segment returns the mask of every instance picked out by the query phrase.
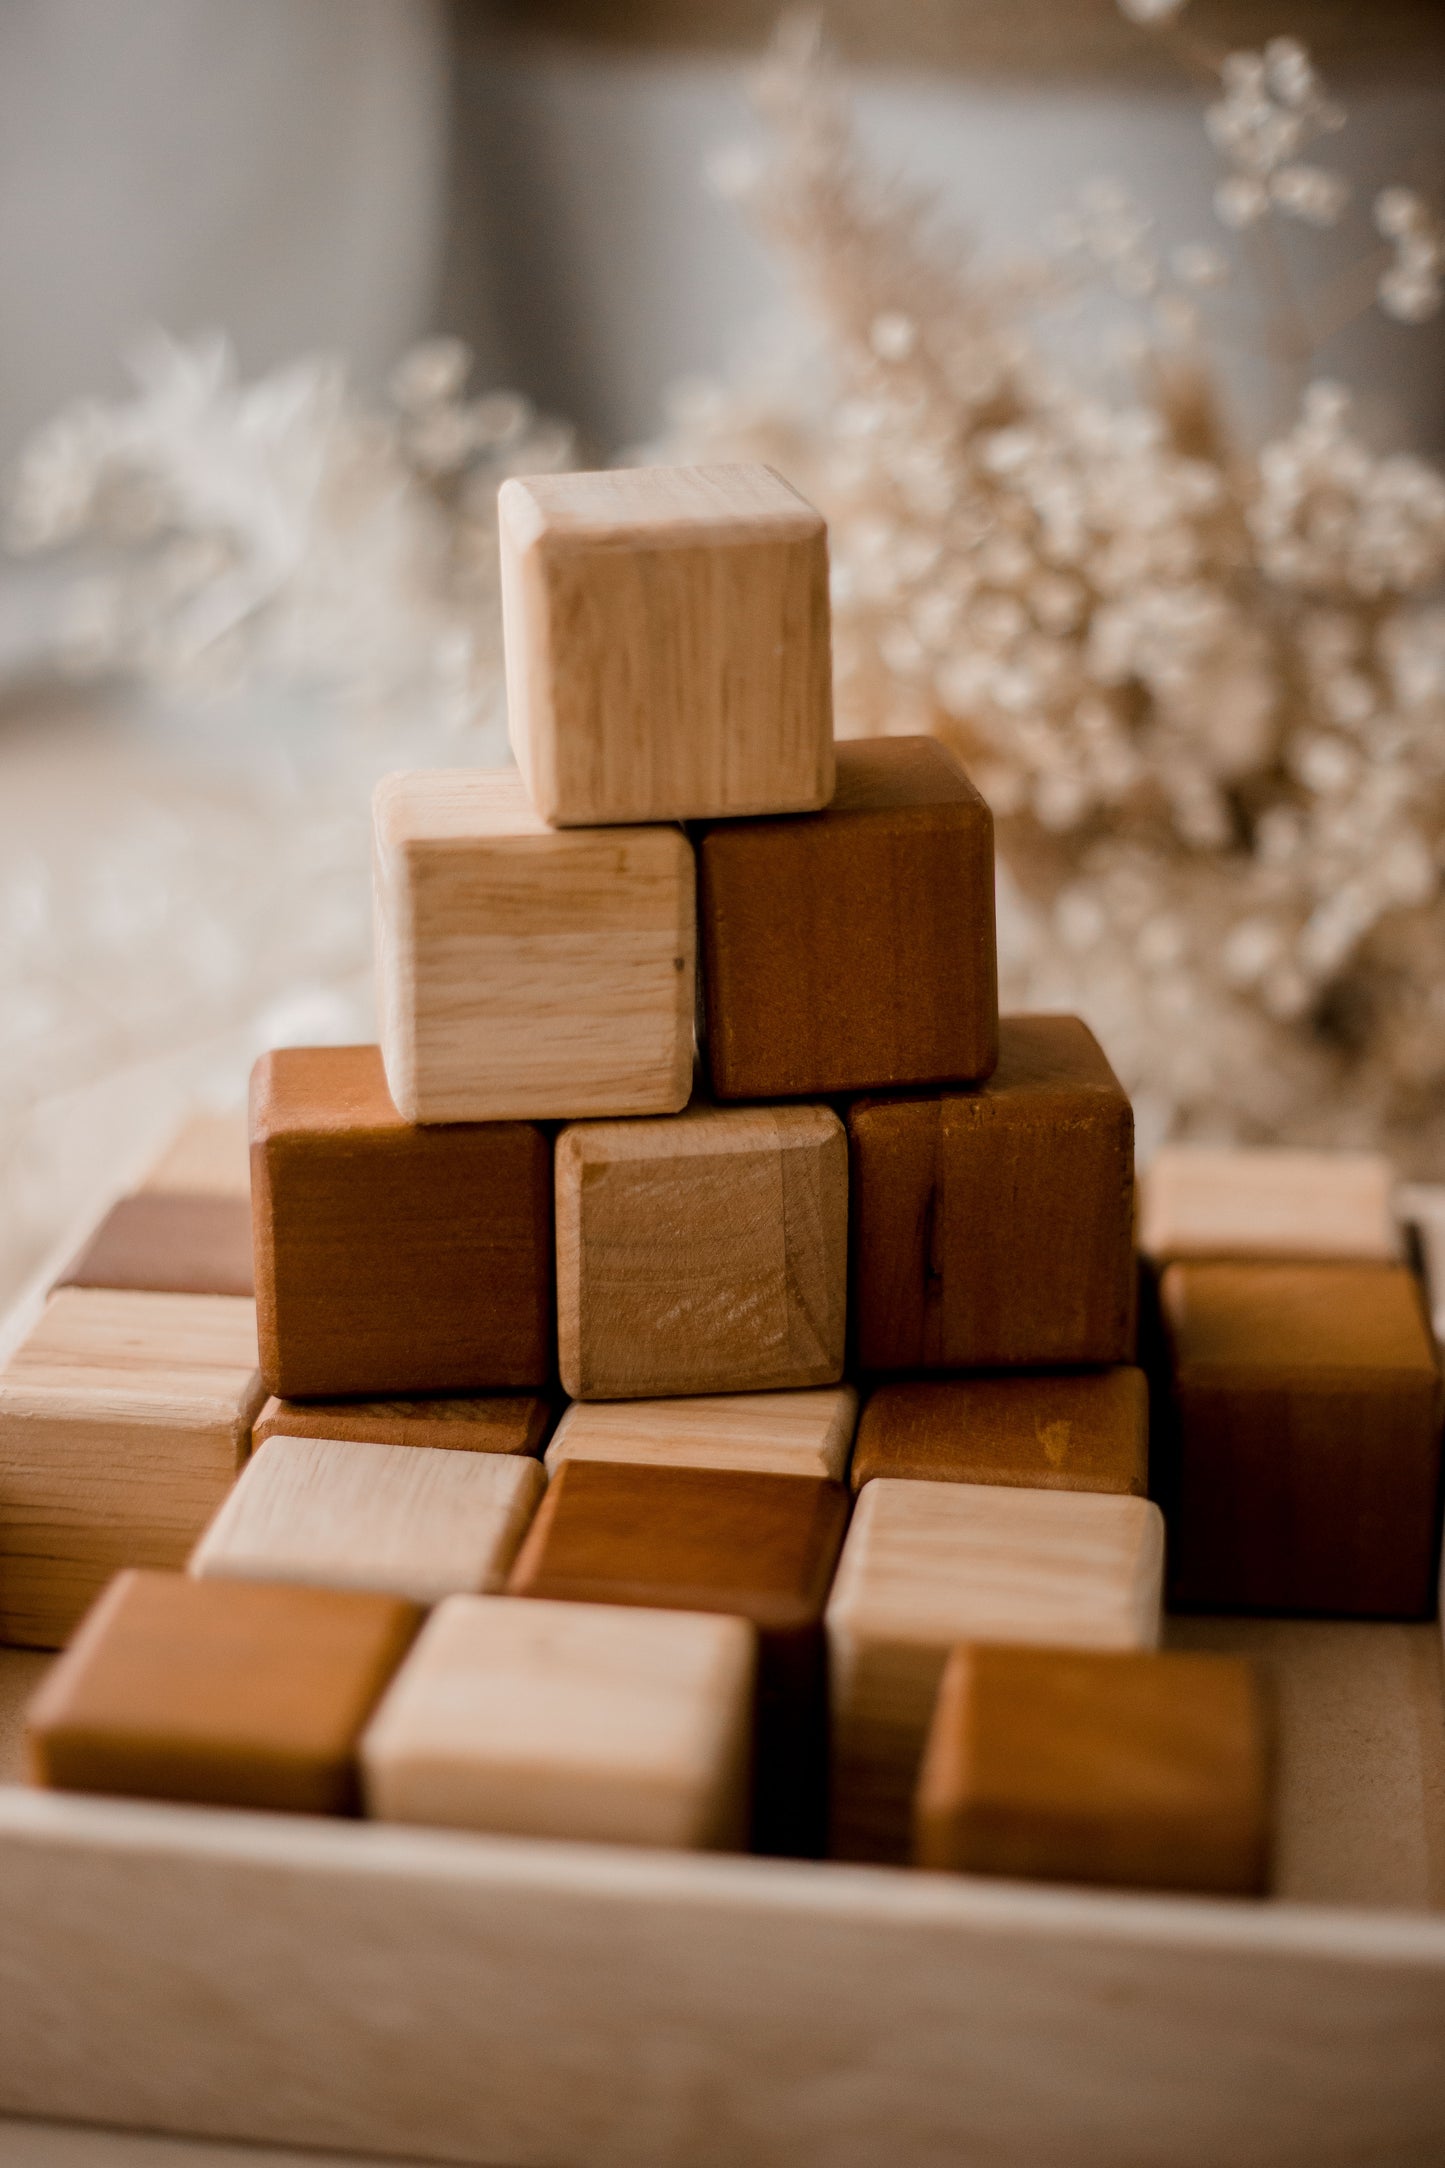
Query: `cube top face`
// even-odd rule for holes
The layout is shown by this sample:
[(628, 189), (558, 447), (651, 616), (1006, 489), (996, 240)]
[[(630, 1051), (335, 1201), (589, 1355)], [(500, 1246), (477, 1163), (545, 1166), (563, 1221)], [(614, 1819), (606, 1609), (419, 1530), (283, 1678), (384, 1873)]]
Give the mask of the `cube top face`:
[(1095, 1491), (1143, 1497), (1148, 1484), (1148, 1388), (1143, 1371), (1130, 1365), (1088, 1372), (1004, 1373), (953, 1379), (899, 1381), (878, 1386), (870, 1396), (859, 1427), (851, 1477), (855, 1491), (873, 1478), (944, 1480), (1043, 1489)]
[(564, 1464), (552, 1483), (519, 1554), (508, 1586), (514, 1595), (670, 1609), (729, 1612), (765, 1630), (790, 1632), (820, 1618), (848, 1514), (844, 1488), (820, 1478), (578, 1461)]
[(0, 1374), (0, 1406), (62, 1406), (80, 1415), (100, 1401), (117, 1419), (248, 1427), (265, 1396), (257, 1368), (256, 1307), (248, 1298), (214, 1295), (177, 1295), (79, 1287), (58, 1289)]
[(537, 1454), (550, 1423), (550, 1403), (544, 1396), (494, 1394), (367, 1401), (297, 1402), (270, 1397), (256, 1422), (252, 1440), (257, 1447), (273, 1435), (431, 1447), (450, 1450), (526, 1455)]
[(249, 1197), (161, 1190), (142, 1192), (120, 1199), (55, 1284), (61, 1286), (132, 1289), (175, 1294), (205, 1294), (250, 1297), (254, 1291)]
[(1228, 1375), (1265, 1382), (1317, 1383), (1324, 1390), (1346, 1373), (1389, 1374), (1434, 1386), (1440, 1371), (1414, 1277), (1405, 1267), (1385, 1264), (1247, 1264), (1178, 1262), (1166, 1268), (1159, 1291), (1178, 1372), (1183, 1378)]
[(351, 1758), (360, 1729), (421, 1621), (414, 1606), (382, 1596), (129, 1571), (113, 1581), (45, 1682), (30, 1711), (27, 1741), (36, 1779), (62, 1787), (303, 1811), (346, 1811), (354, 1802)]
[(852, 1386), (840, 1386), (785, 1393), (748, 1393), (628, 1402), (574, 1402), (564, 1414), (545, 1458), (551, 1474), (568, 1461), (579, 1459), (825, 1477), (839, 1483), (845, 1478), (857, 1412), (857, 1392)]
[(1400, 1239), (1394, 1211), (1395, 1174), (1390, 1161), (1379, 1154), (1178, 1145), (1161, 1147), (1140, 1179), (1139, 1237), (1141, 1250), (1157, 1259), (1394, 1261), (1399, 1257)]
[(412, 1142), (410, 1127), (396, 1107), (388, 1090), (379, 1046), (374, 1045), (280, 1048), (262, 1056), (252, 1072), (250, 1107), (252, 1159), (258, 1143), (337, 1143), (348, 1147), (362, 1140), (404, 1151)]
[(822, 518), (768, 467), (745, 465), (683, 469), (647, 469), (509, 480), (498, 496), (509, 717), (513, 748), (539, 813), (557, 826), (581, 826), (811, 810), (826, 803), (834, 784), (826, 533)]

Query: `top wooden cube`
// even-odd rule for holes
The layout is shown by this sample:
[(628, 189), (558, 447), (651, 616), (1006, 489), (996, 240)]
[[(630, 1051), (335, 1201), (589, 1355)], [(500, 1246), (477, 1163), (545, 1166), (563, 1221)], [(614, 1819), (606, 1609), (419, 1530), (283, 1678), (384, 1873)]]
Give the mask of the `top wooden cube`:
[(538, 813), (555, 826), (579, 826), (812, 810), (828, 802), (834, 783), (826, 530), (821, 516), (768, 467), (752, 464), (556, 475), (506, 481), (498, 497), (510, 739)]

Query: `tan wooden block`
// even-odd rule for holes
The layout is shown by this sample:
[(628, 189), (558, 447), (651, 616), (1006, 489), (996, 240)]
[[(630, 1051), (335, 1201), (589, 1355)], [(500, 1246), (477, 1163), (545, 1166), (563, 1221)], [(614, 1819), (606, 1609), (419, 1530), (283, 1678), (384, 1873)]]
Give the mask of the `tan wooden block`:
[(843, 1125), (829, 1109), (815, 1106), (721, 1109), (697, 1105), (676, 1119), (575, 1125), (562, 1130), (556, 1147), (556, 1191), (559, 1367), (564, 1385), (573, 1399), (613, 1399), (797, 1388), (834, 1383), (842, 1376), (846, 1304), (848, 1165)]
[(860, 1493), (826, 1613), (833, 1725), (833, 1849), (842, 1857), (899, 1861), (909, 1857), (912, 1797), (937, 1690), (949, 1650), (963, 1640), (1106, 1649), (1153, 1649), (1160, 1635), (1164, 1529), (1158, 1506), (1135, 1497), (879, 1478)]
[(545, 1456), (549, 1476), (571, 1459), (827, 1477), (839, 1483), (845, 1479), (858, 1411), (857, 1389), (841, 1385), (791, 1393), (746, 1393), (644, 1401), (574, 1402), (565, 1412)]
[(504, 482), (498, 501), (509, 720), (513, 750), (540, 815), (561, 826), (807, 811), (826, 804), (834, 784), (826, 531), (822, 517), (769, 467), (751, 464), (544, 476)]
[(1389, 1160), (1375, 1153), (1176, 1145), (1161, 1147), (1139, 1178), (1139, 1248), (1156, 1259), (1393, 1261), (1400, 1253), (1393, 1201), (1396, 1174)]
[(755, 1632), (745, 1619), (643, 1608), (455, 1595), (434, 1614), (363, 1736), (361, 1752), (366, 1809), (378, 1819), (575, 1840), (688, 1848), (741, 1848), (747, 1833), (755, 1652)]
[(254, 1302), (240, 1297), (160, 1294), (126, 1290), (59, 1290), (0, 1374), (0, 1639), (38, 1647), (59, 1647), (112, 1575), (126, 1566), (179, 1568), (226, 1494), (249, 1450), (251, 1425), (265, 1395), (258, 1368)]
[(191, 1574), (371, 1590), (433, 1604), (452, 1594), (500, 1588), (546, 1484), (540, 1464), (533, 1459), (364, 1442), (271, 1436), (256, 1452), (190, 1558)]
[(273, 1396), (265, 1404), (253, 1430), (255, 1447), (274, 1435), (536, 1456), (551, 1421), (551, 1403), (542, 1395), (478, 1394), (367, 1401), (296, 1401)]
[(376, 946), (382, 1048), (391, 1096), (409, 1122), (444, 1123), (662, 1113), (682, 1108), (691, 1090), (694, 1050), (696, 927), (693, 853), (681, 830), (666, 826), (559, 834), (537, 817), (517, 772), (460, 770), (394, 775), (378, 785), (374, 803)]
[(225, 1112), (199, 1111), (187, 1117), (139, 1183), (137, 1191), (250, 1198), (248, 1117), (244, 1106)]

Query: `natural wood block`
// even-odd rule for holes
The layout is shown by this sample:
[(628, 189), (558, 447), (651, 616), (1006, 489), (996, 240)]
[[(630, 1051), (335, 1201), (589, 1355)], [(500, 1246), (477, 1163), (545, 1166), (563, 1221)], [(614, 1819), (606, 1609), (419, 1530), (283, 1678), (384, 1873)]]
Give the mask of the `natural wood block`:
[(998, 1030), (992, 815), (952, 756), (932, 737), (846, 741), (837, 747), (837, 787), (825, 811), (801, 817), (725, 822), (705, 830), (698, 845), (708, 1068), (712, 1089), (721, 1100), (809, 1096), (983, 1078), (997, 1060)]
[(142, 1191), (118, 1201), (54, 1285), (133, 1289), (165, 1293), (251, 1296), (254, 1291), (250, 1197), (162, 1190)]
[(1001, 1020), (999, 1063), (991, 1079), (973, 1092), (856, 1101), (849, 1112), (854, 1249), (853, 1314), (858, 1362), (868, 1371), (1064, 1366), (1127, 1362), (1133, 1356), (1133, 1110), (1093, 1036), (1076, 1017), (1019, 1015)]
[(551, 1421), (551, 1403), (545, 1396), (492, 1394), (367, 1401), (293, 1401), (272, 1396), (264, 1406), (252, 1432), (255, 1447), (274, 1435), (532, 1456), (538, 1455)]
[(26, 1742), (31, 1781), (50, 1787), (301, 1813), (344, 1813), (357, 1806), (356, 1746), (363, 1726), (421, 1621), (416, 1607), (388, 1596), (131, 1571), (118, 1576), (90, 1612), (73, 1643), (46, 1678), (27, 1715)]
[(833, 1383), (841, 1377), (845, 1352), (848, 1192), (847, 1144), (838, 1117), (822, 1106), (720, 1109), (697, 1105), (676, 1119), (584, 1124), (562, 1130), (556, 1148), (558, 1333), (561, 1379), (574, 1400), (798, 1388)]
[(500, 1588), (546, 1483), (536, 1459), (366, 1442), (273, 1436), (259, 1447), (190, 1558), (192, 1574), (373, 1590), (432, 1604), (451, 1594)]
[(750, 1620), (760, 1633), (752, 1841), (761, 1850), (810, 1852), (822, 1847), (826, 1778), (826, 1708), (821, 1619), (848, 1512), (845, 1487), (821, 1478), (576, 1460), (564, 1464), (553, 1480), (517, 1557), (508, 1585), (514, 1596), (729, 1614)]
[(1160, 1147), (1139, 1180), (1139, 1246), (1157, 1260), (1192, 1258), (1283, 1260), (1394, 1261), (1401, 1247), (1394, 1209), (1395, 1172), (1389, 1159), (1375, 1153), (1175, 1145)]
[(381, 782), (375, 796), (376, 943), (382, 1044), (389, 1086), (397, 1106), (413, 1122), (446, 1123), (672, 1112), (686, 1104), (692, 1083), (695, 1012), (695, 881), (692, 848), (679, 828), (663, 826), (559, 834), (539, 819), (515, 770), (399, 774)]
[(549, 1380), (552, 1337), (551, 1144), (544, 1132), (529, 1123), (489, 1123), (421, 1129), (402, 1120), (388, 1094), (377, 1047), (282, 1049), (261, 1057), (252, 1078), (252, 1163), (258, 1323), (263, 1368), (270, 1391), (288, 1399), (538, 1387)]
[(31, 1331), (0, 1372), (0, 1640), (45, 1648), (60, 1646), (111, 1575), (124, 1566), (179, 1567), (227, 1492), (249, 1449), (251, 1424), (265, 1394), (257, 1366), (255, 1305), (240, 1297), (155, 1294), (125, 1290), (63, 1289), (53, 1296)]
[(1178, 1262), (1163, 1273), (1161, 1298), (1171, 1357), (1175, 1425), (1171, 1495), (1171, 1591), (1184, 1605), (1359, 1616), (1427, 1617), (1433, 1614), (1440, 1525), (1440, 1373), (1416, 1283), (1404, 1267), (1386, 1265)]
[(202, 1194), (249, 1199), (250, 1187), (248, 1116), (244, 1107), (224, 1112), (198, 1111), (185, 1118), (136, 1188), (144, 1192)]
[(916, 1801), (915, 1858), (919, 1866), (999, 1875), (1248, 1896), (1265, 1891), (1269, 1867), (1270, 1787), (1266, 1718), (1254, 1667), (1230, 1657), (961, 1645), (947, 1661), (924, 1757)]
[(826, 528), (820, 515), (768, 467), (750, 464), (554, 475), (506, 481), (498, 500), (509, 722), (513, 749), (539, 814), (561, 827), (810, 810), (826, 803), (834, 785)]
[(860, 1492), (827, 1611), (833, 1738), (833, 1851), (845, 1858), (901, 1861), (910, 1856), (912, 1795), (937, 1691), (949, 1650), (964, 1640), (1108, 1649), (1154, 1648), (1159, 1638), (1164, 1540), (1162, 1516), (1154, 1503), (1133, 1497), (879, 1478)]
[(845, 1479), (858, 1409), (857, 1389), (841, 1385), (789, 1393), (748, 1393), (628, 1402), (575, 1402), (565, 1411), (545, 1458), (550, 1475), (571, 1459), (826, 1477), (839, 1482)]
[(1130, 1365), (1093, 1371), (983, 1374), (960, 1378), (900, 1380), (878, 1386), (869, 1397), (860, 1420), (852, 1467), (853, 1490), (879, 1476), (1144, 1496), (1148, 1488), (1149, 1398), (1145, 1372)]
[(683, 1848), (740, 1848), (747, 1833), (755, 1659), (755, 1631), (741, 1618), (558, 1602), (453, 1596), (434, 1613), (368, 1727), (360, 1747), (367, 1811), (380, 1819), (534, 1836)]

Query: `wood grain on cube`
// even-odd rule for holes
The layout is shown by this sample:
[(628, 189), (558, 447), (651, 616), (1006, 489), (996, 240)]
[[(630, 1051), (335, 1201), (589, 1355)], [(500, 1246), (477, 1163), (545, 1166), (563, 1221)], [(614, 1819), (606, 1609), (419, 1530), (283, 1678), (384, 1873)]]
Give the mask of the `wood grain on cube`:
[(1147, 1379), (1140, 1368), (1123, 1365), (1093, 1371), (1011, 1372), (942, 1379), (894, 1380), (874, 1388), (860, 1418), (852, 1467), (853, 1489), (877, 1477), (1011, 1485), (1024, 1488), (1092, 1491), (1144, 1496), (1148, 1486), (1149, 1409)]
[(577, 1459), (816, 1476), (842, 1481), (846, 1475), (858, 1408), (856, 1388), (841, 1385), (789, 1393), (746, 1393), (631, 1402), (574, 1402), (565, 1412), (546, 1454), (547, 1471), (554, 1474), (565, 1462)]
[(839, 1119), (823, 1106), (729, 1109), (696, 1106), (676, 1119), (575, 1125), (560, 1132), (556, 1152), (558, 1336), (562, 1380), (573, 1399), (633, 1398), (800, 1388), (837, 1382), (844, 1362), (847, 1267), (848, 1172), (846, 1141)]
[(808, 1096), (982, 1078), (994, 1068), (998, 1049), (993, 833), (990, 811), (948, 752), (933, 738), (847, 740), (837, 747), (837, 791), (825, 811), (803, 817), (723, 822), (704, 831), (698, 847), (708, 1075), (721, 1100)]
[(506, 481), (498, 498), (509, 723), (513, 749), (539, 814), (562, 827), (806, 810), (824, 805), (834, 787), (827, 538), (822, 517), (772, 470), (759, 464), (554, 475)]
[(0, 1640), (45, 1648), (60, 1646), (111, 1576), (124, 1566), (179, 1567), (223, 1499), (249, 1451), (251, 1424), (265, 1396), (257, 1365), (255, 1305), (244, 1298), (78, 1289), (58, 1291), (0, 1374)]
[(551, 1401), (541, 1394), (476, 1394), (367, 1401), (294, 1401), (271, 1396), (254, 1425), (253, 1443), (258, 1446), (273, 1435), (368, 1442), (399, 1446), (423, 1446), (450, 1450), (537, 1456), (551, 1423)]
[(912, 1795), (937, 1689), (949, 1650), (960, 1641), (993, 1641), (1108, 1649), (1153, 1648), (1159, 1640), (1164, 1541), (1162, 1516), (1154, 1503), (1131, 1497), (879, 1478), (861, 1490), (827, 1611), (833, 1733), (833, 1847), (842, 1857), (899, 1861), (909, 1856)]
[(915, 1808), (915, 1858), (920, 1866), (1008, 1876), (1249, 1896), (1263, 1893), (1268, 1877), (1271, 1821), (1268, 1728), (1260, 1678), (1245, 1661), (1206, 1654), (1107, 1652), (965, 1644), (954, 1649), (945, 1667), (922, 1766)]
[(357, 1804), (356, 1745), (365, 1723), (421, 1621), (416, 1607), (384, 1595), (225, 1581), (204, 1582), (182, 1575), (127, 1571), (111, 1584), (44, 1682), (28, 1713), (26, 1740), (31, 1780), (50, 1787), (295, 1812), (351, 1812)]
[(1180, 1263), (1164, 1271), (1160, 1295), (1169, 1344), (1175, 1432), (1171, 1480), (1171, 1589), (1181, 1605), (1370, 1617), (1428, 1617), (1434, 1610), (1439, 1543), (1441, 1470), (1441, 1378), (1417, 1283), (1404, 1267), (1380, 1264)]
[(140, 1192), (118, 1200), (54, 1285), (129, 1289), (176, 1294), (205, 1294), (250, 1297), (254, 1292), (250, 1197), (162, 1189)]
[(1393, 1205), (1396, 1173), (1384, 1155), (1356, 1152), (1173, 1145), (1161, 1147), (1139, 1179), (1139, 1244), (1153, 1258), (1393, 1261), (1401, 1245)]
[(849, 1112), (854, 1251), (853, 1320), (858, 1362), (868, 1371), (1057, 1366), (1127, 1362), (1132, 1357), (1134, 1332), (1133, 1125), (1131, 1106), (1093, 1036), (1076, 1017), (1015, 1015), (1001, 1020), (999, 1063), (992, 1077), (973, 1092), (856, 1100)]
[(553, 1339), (551, 1143), (533, 1124), (497, 1122), (422, 1129), (402, 1120), (388, 1094), (377, 1047), (287, 1048), (262, 1057), (252, 1079), (252, 1161), (258, 1321), (263, 1369), (271, 1392), (290, 1399), (540, 1387), (550, 1378)]
[(523, 1835), (682, 1848), (739, 1848), (747, 1834), (755, 1659), (755, 1631), (741, 1618), (578, 1604), (455, 1595), (433, 1615), (369, 1725), (360, 1747), (367, 1810), (380, 1819)]
[(198, 1110), (184, 1119), (136, 1186), (142, 1192), (196, 1194), (249, 1198), (250, 1183), (248, 1118), (244, 1106), (225, 1111)]
[(376, 1590), (430, 1605), (453, 1593), (488, 1591), (501, 1586), (546, 1482), (536, 1459), (365, 1442), (273, 1436), (258, 1448), (189, 1561), (192, 1574)]
[(516, 771), (422, 771), (384, 779), (374, 795), (376, 942), (382, 1044), (391, 1096), (409, 1120), (432, 1123), (664, 1113), (683, 1107), (691, 1089), (694, 1053), (696, 932), (694, 857), (687, 837), (671, 825), (559, 833), (540, 820)]

